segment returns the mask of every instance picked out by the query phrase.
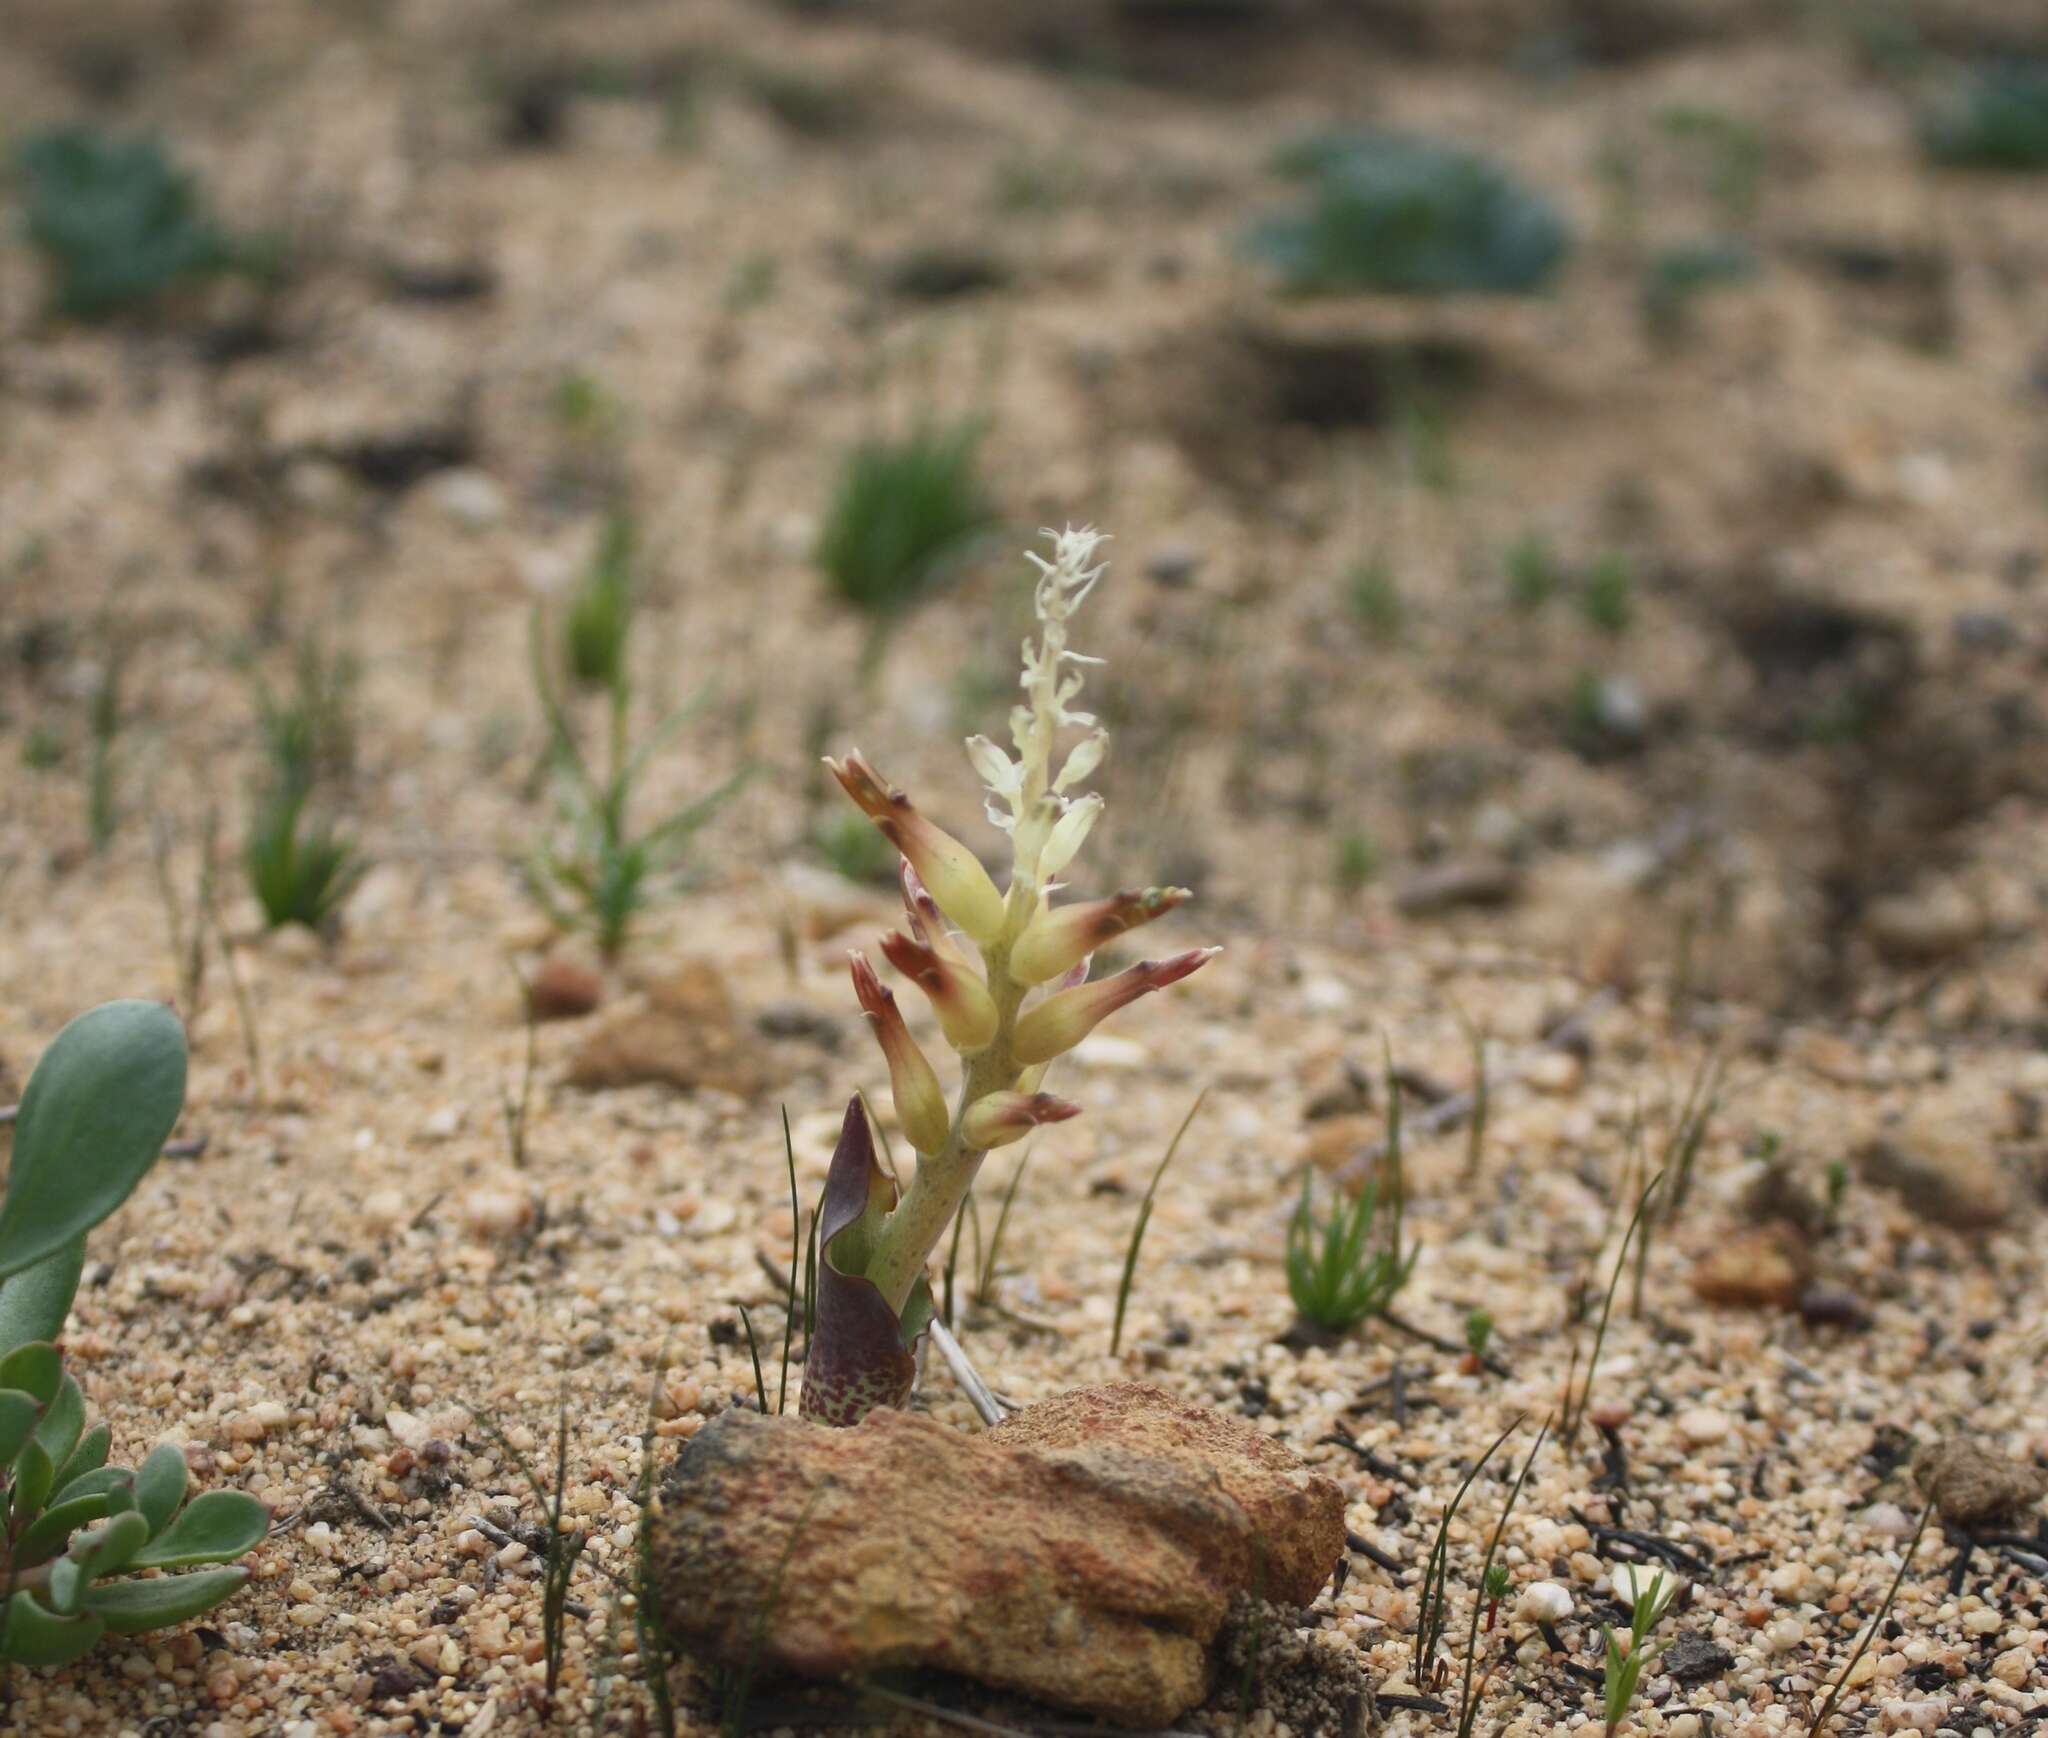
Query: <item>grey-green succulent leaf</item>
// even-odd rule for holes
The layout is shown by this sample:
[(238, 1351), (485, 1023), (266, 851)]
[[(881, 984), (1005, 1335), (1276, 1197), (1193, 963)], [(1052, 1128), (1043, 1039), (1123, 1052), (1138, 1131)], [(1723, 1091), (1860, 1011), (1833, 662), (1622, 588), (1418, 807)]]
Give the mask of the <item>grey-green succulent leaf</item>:
[(135, 1474), (135, 1504), (148, 1523), (150, 1539), (156, 1539), (171, 1522), (186, 1494), (188, 1467), (183, 1451), (174, 1443), (163, 1443), (150, 1453)]
[(131, 1511), (112, 1517), (102, 1526), (74, 1541), (68, 1553), (52, 1566), (49, 1587), (49, 1604), (61, 1615), (69, 1616), (78, 1613), (85, 1593), (97, 1577), (118, 1573), (148, 1541), (148, 1524), (141, 1514)]
[(86, 1242), (82, 1234), (27, 1269), (0, 1283), (0, 1355), (30, 1342), (55, 1340), (60, 1336), (83, 1269)]
[(61, 1497), (75, 1481), (90, 1473), (104, 1470), (110, 1449), (111, 1435), (107, 1424), (101, 1423), (93, 1426), (78, 1440), (69, 1456), (58, 1469), (54, 1487)]
[(74, 1019), (53, 1040), (30, 1077), (16, 1120), (12, 1164), (4, 1205), (0, 1205), (0, 1278), (17, 1276), (70, 1245), (124, 1202), (153, 1162), (182, 1109), (186, 1075), (186, 1038), (176, 1015), (161, 1003), (129, 999), (104, 1004)]
[(61, 1355), (55, 1346), (46, 1342), (33, 1342), (19, 1346), (0, 1358), (0, 1389), (20, 1390), (33, 1396), (39, 1407), (47, 1407), (55, 1400), (64, 1375)]
[(83, 1497), (104, 1494), (110, 1497), (109, 1514), (137, 1507), (134, 1496), (135, 1475), (130, 1469), (102, 1465), (82, 1472), (58, 1485), (51, 1506), (55, 1507)]
[(32, 1439), (21, 1451), (14, 1464), (13, 1511), (16, 1515), (34, 1514), (42, 1510), (54, 1489), (55, 1467), (47, 1453)]
[(177, 1623), (206, 1612), (241, 1588), (248, 1581), (248, 1569), (230, 1566), (145, 1579), (133, 1578), (94, 1586), (84, 1596), (84, 1610), (103, 1619), (109, 1632), (126, 1635)]
[(13, 1564), (18, 1569), (33, 1567), (59, 1555), (77, 1530), (115, 1514), (121, 1507), (110, 1490), (85, 1494), (44, 1509), (20, 1536), (13, 1554)]
[(32, 1394), (16, 1389), (0, 1389), (0, 1462), (11, 1462), (33, 1435), (43, 1410), (42, 1405)]
[(131, 1560), (134, 1568), (174, 1568), (200, 1564), (229, 1562), (251, 1551), (267, 1535), (270, 1515), (262, 1503), (244, 1492), (220, 1490), (203, 1492), (193, 1499), (163, 1532), (154, 1538)]
[(0, 1657), (19, 1664), (38, 1666), (60, 1666), (78, 1659), (94, 1645), (106, 1630), (105, 1619), (90, 1612), (66, 1618), (51, 1611), (28, 1591), (11, 1594), (0, 1617)]
[(62, 1377), (56, 1397), (46, 1410), (35, 1432), (35, 1439), (52, 1461), (54, 1468), (62, 1468), (78, 1445), (85, 1424), (85, 1401), (82, 1391), (74, 1378), (67, 1374)]

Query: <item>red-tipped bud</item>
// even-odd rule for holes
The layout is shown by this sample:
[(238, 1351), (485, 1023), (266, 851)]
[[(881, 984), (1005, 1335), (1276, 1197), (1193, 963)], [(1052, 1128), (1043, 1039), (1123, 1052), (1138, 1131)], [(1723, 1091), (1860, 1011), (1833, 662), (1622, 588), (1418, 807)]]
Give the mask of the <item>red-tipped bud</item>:
[(1218, 947), (1192, 950), (1160, 961), (1142, 961), (1116, 976), (1058, 992), (1025, 1014), (1016, 1024), (1012, 1046), (1013, 1059), (1026, 1067), (1048, 1061), (1077, 1045), (1101, 1020), (1140, 997), (1189, 976), (1222, 950)]
[(935, 1071), (908, 1030), (892, 991), (883, 985), (864, 956), (857, 951), (850, 954), (851, 973), (857, 997), (884, 1054), (890, 1076), (892, 1094), (899, 1121), (914, 1148), (923, 1153), (935, 1153), (943, 1148), (951, 1128), (943, 1090)]
[(998, 1023), (998, 1011), (984, 983), (959, 962), (896, 931), (882, 937), (881, 949), (890, 963), (923, 990), (931, 1002), (949, 1044), (963, 1052), (981, 1049), (994, 1037)]
[(1192, 897), (1187, 889), (1155, 886), (1144, 890), (1125, 890), (1107, 898), (1056, 908), (1041, 908), (1014, 945), (1008, 964), (1012, 978), (1027, 985), (1035, 985), (1061, 976), (1105, 943), (1168, 912)]
[(976, 856), (966, 847), (917, 811), (904, 793), (886, 784), (856, 751), (841, 761), (825, 760), (841, 786), (915, 870), (943, 913), (978, 943), (986, 946), (998, 939), (1004, 926), (1005, 900)]
[(964, 1114), (962, 1132), (966, 1145), (982, 1152), (1018, 1140), (1040, 1125), (1066, 1120), (1080, 1113), (1079, 1106), (1046, 1093), (996, 1092), (973, 1103)]

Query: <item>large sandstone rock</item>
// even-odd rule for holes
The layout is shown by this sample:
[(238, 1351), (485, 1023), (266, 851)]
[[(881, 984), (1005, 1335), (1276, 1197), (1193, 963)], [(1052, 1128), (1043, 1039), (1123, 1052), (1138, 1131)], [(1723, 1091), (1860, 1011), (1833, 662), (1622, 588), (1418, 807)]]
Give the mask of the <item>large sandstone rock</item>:
[(1213, 1644), (1236, 1595), (1249, 1592), (1306, 1604), (1335, 1567), (1344, 1544), (1342, 1493), (1242, 1422), (1131, 1383), (1074, 1395), (1026, 1411), (985, 1435), (966, 1435), (918, 1415), (883, 1409), (848, 1430), (734, 1410), (694, 1437), (661, 1495), (653, 1528), (656, 1571), (669, 1628), (708, 1655), (739, 1665), (758, 1643), (764, 1668), (846, 1679), (893, 1667), (935, 1667), (1120, 1723), (1165, 1726), (1208, 1694)]
[(1912, 1471), (1921, 1493), (1932, 1502), (1945, 1525), (1963, 1533), (2003, 1525), (2018, 1529), (2048, 1491), (2048, 1472), (1960, 1436), (1922, 1446), (1913, 1458)]

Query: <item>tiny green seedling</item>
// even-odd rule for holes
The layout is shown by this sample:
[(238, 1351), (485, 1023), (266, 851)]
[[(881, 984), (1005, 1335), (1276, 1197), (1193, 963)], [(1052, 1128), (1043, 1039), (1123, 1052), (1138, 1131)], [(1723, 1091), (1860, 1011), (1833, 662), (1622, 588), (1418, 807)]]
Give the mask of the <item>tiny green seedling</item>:
[(234, 1564), (266, 1537), (270, 1517), (261, 1503), (244, 1492), (216, 1489), (186, 1501), (187, 1463), (177, 1444), (161, 1444), (134, 1470), (108, 1465), (112, 1434), (104, 1423), (87, 1427), (86, 1401), (57, 1344), (83, 1268), (86, 1234), (124, 1202), (156, 1158), (183, 1105), (186, 1059), (184, 1034), (175, 1016), (159, 1003), (124, 1001), (102, 1005), (70, 1023), (50, 1044), (29, 1080), (15, 1124), (13, 1155), (0, 1216), (0, 1464), (6, 1467), (4, 1543), (0, 1541), (0, 1662), (57, 1667), (79, 1658), (107, 1633), (130, 1634), (178, 1623), (212, 1608), (244, 1585), (249, 1571)]
[(243, 861), (249, 883), (270, 930), (296, 923), (322, 936), (330, 936), (338, 925), (343, 905), (368, 868), (354, 842), (327, 819), (309, 814), (307, 793), (281, 790), (272, 793), (256, 810), (243, 846)]
[(1285, 1260), (1290, 1297), (1302, 1318), (1329, 1333), (1343, 1333), (1388, 1310), (1408, 1280), (1420, 1248), (1402, 1246), (1402, 1194), (1397, 1146), (1389, 1145), (1388, 1231), (1383, 1245), (1376, 1230), (1383, 1201), (1379, 1180), (1367, 1182), (1353, 1202), (1337, 1206), (1326, 1221), (1317, 1219), (1312, 1194), (1312, 1173), (1304, 1175), (1301, 1195), (1288, 1229)]
[(2048, 172), (2048, 64), (2005, 63), (1976, 67), (1945, 103), (1930, 116), (1921, 131), (1929, 157), (1943, 166), (2005, 172)]
[(1406, 611), (1398, 580), (1390, 566), (1382, 559), (1376, 558), (1351, 570), (1345, 578), (1344, 595), (1348, 611), (1372, 639), (1389, 643), (1399, 637), (1405, 619)]
[(1582, 584), (1580, 607), (1587, 621), (1604, 633), (1618, 635), (1626, 630), (1634, 616), (1632, 566), (1624, 555), (1611, 551), (1597, 558), (1588, 569)]
[(1563, 570), (1552, 545), (1540, 532), (1530, 531), (1517, 538), (1506, 553), (1505, 564), (1509, 602), (1516, 610), (1527, 613), (1538, 610), (1557, 593), (1563, 584)]
[(1122, 1330), (1137, 1263), (1159, 1186), (1177, 1153), (1180, 1143), (1208, 1095), (1206, 1086), (1198, 1095), (1170, 1142), (1153, 1174), (1140, 1206), (1129, 1243), (1118, 1289), (1111, 1343), (1111, 1357), (1119, 1355)]
[(1495, 1325), (1493, 1315), (1487, 1310), (1481, 1307), (1472, 1309), (1467, 1315), (1464, 1326), (1464, 1335), (1467, 1348), (1474, 1361), (1483, 1361), (1490, 1345)]
[(1361, 829), (1354, 829), (1339, 838), (1336, 855), (1335, 878), (1338, 890), (1347, 896), (1356, 896), (1376, 878), (1380, 865), (1380, 852), (1372, 836)]
[(1616, 1576), (1616, 1593), (1631, 1606), (1631, 1623), (1625, 1645), (1610, 1625), (1605, 1627), (1603, 1706), (1606, 1738), (1612, 1738), (1634, 1701), (1644, 1668), (1663, 1650), (1663, 1644), (1651, 1645), (1647, 1638), (1669, 1609), (1680, 1589), (1676, 1579), (1661, 1569), (1630, 1564), (1622, 1566)]

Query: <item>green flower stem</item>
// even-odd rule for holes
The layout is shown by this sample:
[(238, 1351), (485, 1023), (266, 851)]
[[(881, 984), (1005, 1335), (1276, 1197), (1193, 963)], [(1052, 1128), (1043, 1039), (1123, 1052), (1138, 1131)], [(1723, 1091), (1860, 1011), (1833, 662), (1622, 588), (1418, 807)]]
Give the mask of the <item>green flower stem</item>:
[(936, 1154), (920, 1156), (915, 1176), (895, 1211), (884, 1221), (866, 1275), (899, 1316), (972, 1185), (986, 1152), (967, 1144), (962, 1135), (967, 1109), (992, 1094), (1015, 1089), (1025, 1070), (1012, 1056), (1013, 1031), (1027, 987), (1013, 981), (1007, 967), (1013, 932), (1020, 928), (1012, 898), (1012, 919), (1003, 938), (983, 950), (988, 989), (998, 1011), (997, 1031), (988, 1044), (965, 1058), (965, 1075), (946, 1145)]

